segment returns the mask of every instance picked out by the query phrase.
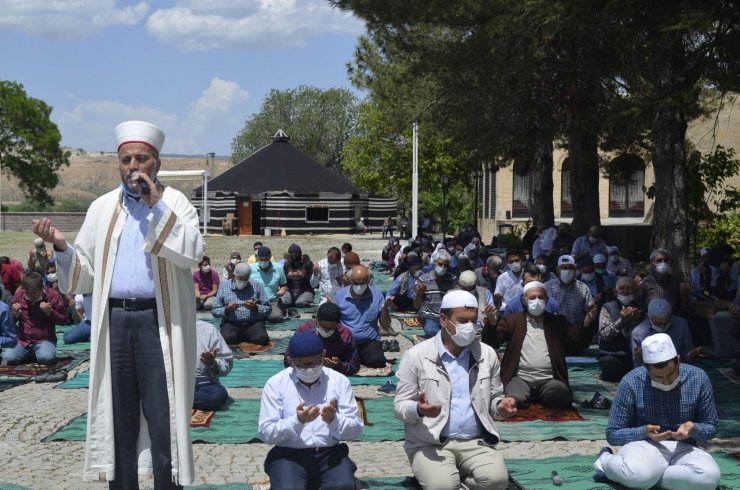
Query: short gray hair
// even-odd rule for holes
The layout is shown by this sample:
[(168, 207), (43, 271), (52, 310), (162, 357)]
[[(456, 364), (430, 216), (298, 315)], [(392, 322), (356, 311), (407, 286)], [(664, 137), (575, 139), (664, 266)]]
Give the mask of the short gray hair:
[(487, 259), (486, 264), (489, 269), (495, 268), (493, 269), (499, 268), (502, 266), (503, 262), (502, 258), (500, 256), (496, 255), (492, 255)]
[(451, 257), (447, 251), (441, 250), (436, 254), (435, 261), (442, 260), (445, 264), (450, 264), (451, 260)]

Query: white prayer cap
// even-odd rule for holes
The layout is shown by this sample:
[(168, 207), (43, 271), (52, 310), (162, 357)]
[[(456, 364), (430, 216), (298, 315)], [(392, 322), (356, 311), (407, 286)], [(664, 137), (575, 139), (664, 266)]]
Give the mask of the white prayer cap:
[(602, 254), (596, 254), (593, 258), (593, 263), (606, 263), (607, 261), (606, 256)]
[(160, 153), (165, 139), (164, 132), (157, 126), (151, 123), (140, 121), (126, 121), (118, 125), (114, 130), (114, 134), (117, 151), (123, 144), (130, 143), (141, 143), (150, 147)]
[(44, 245), (44, 241), (43, 239), (39, 237), (34, 240), (34, 244), (36, 247), (40, 247)]
[(702, 257), (710, 252), (710, 248), (708, 247), (703, 247), (700, 252), (700, 256), (702, 256)]
[(665, 317), (671, 315), (672, 309), (671, 305), (667, 300), (659, 298), (651, 300), (648, 306), (648, 316), (651, 318), (656, 318)]
[(469, 292), (462, 290), (451, 290), (444, 295), (440, 308), (442, 310), (461, 307), (470, 308), (477, 308), (478, 303), (475, 297)]
[(529, 281), (523, 288), (523, 294), (524, 294), (531, 289), (536, 288), (540, 288), (544, 290), (545, 288), (544, 284), (542, 282), (538, 281)]
[(459, 285), (463, 288), (467, 289), (471, 288), (475, 286), (477, 282), (477, 277), (474, 271), (468, 270), (462, 273), (459, 278)]
[(615, 252), (619, 253), (619, 250), (617, 246), (607, 246), (607, 253), (610, 255)]
[(677, 353), (674, 345), (670, 337), (664, 333), (657, 333), (644, 339), (641, 345), (642, 357), (644, 364), (655, 364), (667, 361), (676, 357)]
[(563, 255), (559, 257), (558, 262), (558, 267), (563, 265), (566, 264), (570, 264), (575, 266), (575, 262), (574, 258), (570, 255)]

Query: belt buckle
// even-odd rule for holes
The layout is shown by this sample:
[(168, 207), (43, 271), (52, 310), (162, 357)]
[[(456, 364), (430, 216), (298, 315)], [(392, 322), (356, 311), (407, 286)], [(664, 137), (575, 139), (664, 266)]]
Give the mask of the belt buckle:
[(131, 311), (136, 309), (136, 303), (134, 298), (123, 298), (122, 301), (122, 305), (123, 309), (127, 311)]

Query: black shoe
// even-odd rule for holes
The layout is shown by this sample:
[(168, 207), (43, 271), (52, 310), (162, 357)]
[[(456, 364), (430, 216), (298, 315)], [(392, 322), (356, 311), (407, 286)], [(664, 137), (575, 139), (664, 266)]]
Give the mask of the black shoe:
[(611, 405), (611, 401), (602, 395), (597, 391), (593, 396), (591, 400), (586, 400), (581, 404), (585, 408), (606, 410), (610, 409)]
[(389, 341), (389, 347), (388, 352), (400, 352), (400, 346), (398, 341), (394, 339)]
[(288, 309), (287, 313), (290, 318), (298, 318), (300, 317), (300, 313), (294, 308), (289, 308), (291, 309)]
[(396, 391), (397, 386), (393, 383), (391, 381), (387, 381), (384, 385), (378, 388), (378, 391), (389, 394), (395, 393)]
[(381, 343), (381, 347), (383, 352), (388, 352), (390, 349), (390, 342), (387, 340), (382, 340)]

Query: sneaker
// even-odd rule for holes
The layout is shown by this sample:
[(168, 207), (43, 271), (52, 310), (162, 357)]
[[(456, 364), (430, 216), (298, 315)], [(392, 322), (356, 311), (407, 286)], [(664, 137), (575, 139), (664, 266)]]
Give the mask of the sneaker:
[(389, 380), (382, 386), (378, 388), (378, 391), (388, 394), (391, 394), (396, 392), (396, 390), (397, 386)]
[(400, 352), (400, 346), (398, 341), (394, 339), (389, 341), (389, 347), (388, 352)]
[(53, 373), (49, 373), (46, 378), (45, 382), (59, 382), (64, 381), (66, 380), (68, 376), (67, 372), (63, 371)]
[(390, 349), (390, 341), (386, 340), (382, 340), (381, 343), (381, 347), (383, 352), (388, 352)]
[(300, 317), (300, 313), (294, 308), (290, 308), (287, 312), (289, 317), (292, 318), (298, 318)]

